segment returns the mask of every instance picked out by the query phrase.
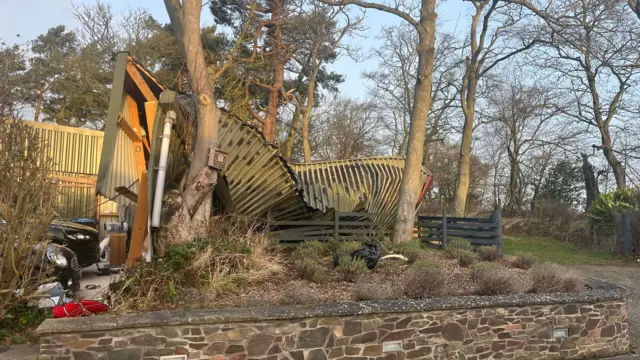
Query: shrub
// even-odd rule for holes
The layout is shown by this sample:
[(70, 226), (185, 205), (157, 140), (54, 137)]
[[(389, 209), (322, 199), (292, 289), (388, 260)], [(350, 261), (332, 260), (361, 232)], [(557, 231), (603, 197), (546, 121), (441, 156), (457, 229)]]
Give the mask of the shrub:
[(502, 254), (500, 250), (497, 246), (480, 246), (476, 251), (482, 261), (497, 261), (503, 258)]
[(309, 259), (319, 259), (327, 255), (327, 247), (322, 242), (318, 241), (307, 241), (298, 245), (292, 253), (291, 258), (295, 261)]
[(47, 144), (43, 144), (36, 129), (19, 120), (13, 121), (6, 117), (0, 116), (0, 179), (0, 221), (0, 264), (0, 321), (13, 309), (32, 299), (42, 296), (38, 291), (38, 286), (49, 281), (50, 274), (40, 271), (37, 266), (42, 260), (43, 251), (33, 251), (38, 246), (41, 250), (48, 240), (46, 234), (48, 226), (53, 219), (57, 208), (57, 198), (61, 196), (57, 180), (51, 177), (52, 160), (47, 155)]
[(479, 281), (482, 276), (487, 272), (500, 270), (501, 266), (497, 263), (493, 262), (478, 262), (470, 267), (472, 271), (472, 277), (474, 281)]
[(638, 210), (638, 202), (636, 196), (636, 190), (633, 188), (616, 188), (618, 189), (600, 195), (600, 197), (593, 202), (592, 207), (588, 215), (594, 221), (606, 223), (614, 221), (617, 214), (621, 214), (626, 211), (634, 210)]
[(285, 292), (280, 299), (279, 303), (286, 305), (303, 305), (317, 303), (321, 301), (321, 299), (317, 291), (313, 289), (301, 281), (294, 281), (290, 283)]
[(533, 284), (531, 291), (537, 293), (573, 292), (583, 291), (585, 286), (584, 279), (578, 273), (556, 264), (540, 264), (532, 270), (531, 276)]
[(532, 255), (526, 253), (520, 252), (516, 253), (516, 257), (512, 263), (512, 266), (519, 269), (528, 270), (536, 263), (536, 258)]
[(455, 255), (458, 262), (461, 267), (468, 267), (478, 262), (479, 258), (477, 254), (473, 253), (472, 251), (464, 250), (458, 250)]
[(453, 238), (448, 240), (447, 246), (447, 250), (458, 250), (456, 249), (472, 251), (473, 249), (471, 244), (470, 241), (462, 238)]
[(239, 216), (225, 216), (211, 219), (212, 224), (206, 237), (169, 247), (157, 261), (150, 263), (142, 263), (125, 271), (120, 280), (109, 287), (112, 306), (115, 310), (131, 310), (163, 307), (168, 303), (193, 300), (186, 294), (205, 292), (215, 294), (251, 283), (261, 282), (279, 275), (283, 272), (282, 260), (273, 240), (266, 231), (255, 231), (260, 227), (255, 221)]
[(446, 276), (442, 269), (431, 267), (424, 267), (412, 266), (407, 275), (403, 291), (406, 296), (413, 299), (420, 299), (424, 298), (442, 296), (446, 294)]
[(378, 283), (370, 283), (359, 281), (356, 284), (354, 294), (355, 299), (359, 301), (376, 300), (389, 300), (395, 298), (394, 291), (386, 285)]
[(355, 282), (359, 277), (368, 272), (368, 269), (364, 260), (360, 259), (353, 259), (350, 257), (340, 257), (338, 265), (336, 268), (342, 276), (343, 280), (350, 282)]
[(363, 246), (364, 245), (359, 242), (349, 241), (345, 241), (340, 243), (336, 251), (341, 255), (339, 256), (347, 256), (351, 254), (354, 251), (362, 248)]
[(300, 278), (308, 280), (314, 282), (320, 282), (324, 279), (326, 274), (325, 269), (316, 259), (305, 259), (303, 260), (298, 260), (294, 261), (294, 268), (297, 274)]
[(421, 254), (425, 252), (419, 239), (412, 239), (408, 241), (400, 244), (395, 245), (395, 250), (400, 254), (408, 258), (408, 263), (412, 264), (416, 262)]
[(490, 296), (512, 294), (522, 292), (522, 283), (514, 274), (501, 270), (491, 270), (487, 271), (483, 271), (477, 281), (476, 294)]

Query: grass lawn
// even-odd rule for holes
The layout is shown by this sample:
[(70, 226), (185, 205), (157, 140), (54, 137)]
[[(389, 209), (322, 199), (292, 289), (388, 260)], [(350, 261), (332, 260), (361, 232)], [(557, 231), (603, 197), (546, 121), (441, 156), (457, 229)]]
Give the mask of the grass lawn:
[(518, 252), (524, 252), (535, 256), (538, 262), (548, 262), (571, 265), (576, 264), (603, 264), (610, 263), (616, 260), (614, 256), (605, 252), (596, 252), (576, 246), (572, 244), (557, 241), (552, 239), (531, 237), (524, 237), (504, 236), (505, 255), (514, 255)]

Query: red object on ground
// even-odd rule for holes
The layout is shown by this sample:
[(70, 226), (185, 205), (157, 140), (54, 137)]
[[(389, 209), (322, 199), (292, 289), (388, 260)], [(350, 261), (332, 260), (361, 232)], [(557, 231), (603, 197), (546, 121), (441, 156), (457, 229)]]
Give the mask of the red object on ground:
[(81, 300), (81, 303), (73, 302), (53, 307), (52, 312), (54, 318), (80, 317), (85, 315), (102, 313), (108, 311), (108, 306), (104, 304), (94, 300)]
[(109, 307), (107, 305), (97, 301), (93, 300), (81, 300), (81, 306), (85, 308), (84, 309), (90, 313), (96, 314), (101, 313), (108, 311)]

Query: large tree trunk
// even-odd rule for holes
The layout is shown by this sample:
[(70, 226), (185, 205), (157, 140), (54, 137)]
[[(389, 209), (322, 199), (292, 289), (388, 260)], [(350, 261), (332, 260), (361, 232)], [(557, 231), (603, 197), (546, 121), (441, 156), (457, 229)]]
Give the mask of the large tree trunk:
[(423, 0), (419, 22), (417, 28), (419, 36), (418, 53), (418, 68), (410, 126), (407, 153), (402, 182), (400, 186), (397, 208), (397, 213), (393, 237), (395, 243), (409, 241), (412, 237), (416, 207), (420, 190), (421, 166), (423, 155), (424, 140), (429, 111), (431, 104), (431, 89), (434, 61), (435, 25), (436, 21), (435, 0)]
[(472, 143), (473, 129), (475, 118), (475, 86), (473, 89), (473, 97), (468, 100), (467, 107), (468, 110), (465, 113), (465, 122), (463, 128), (463, 133), (460, 148), (458, 167), (457, 184), (454, 205), (456, 216), (464, 217), (466, 214), (466, 210), (467, 200), (470, 183), (470, 171), (471, 163)]
[(220, 111), (217, 105), (212, 85), (209, 78), (201, 41), (200, 26), (200, 18), (202, 6), (202, 0), (182, 0), (182, 4), (177, 0), (164, 0), (173, 27), (181, 43), (189, 78), (189, 83), (197, 108), (198, 119), (196, 124), (195, 139), (191, 163), (187, 173), (185, 188), (181, 201), (181, 208), (166, 227), (172, 229), (175, 224), (175, 230), (165, 240), (174, 243), (189, 241), (206, 229), (205, 222), (209, 219), (211, 212), (211, 198), (210, 194), (216, 181), (216, 173), (207, 166), (208, 161), (209, 149), (215, 145), (218, 137), (218, 126), (220, 118)]
[(274, 28), (272, 37), (273, 45), (273, 71), (274, 79), (269, 91), (268, 105), (265, 112), (265, 116), (263, 124), (263, 133), (267, 141), (273, 143), (275, 140), (275, 135), (277, 112), (279, 107), (280, 95), (284, 85), (284, 70), (286, 61), (284, 51), (282, 47), (282, 40), (283, 36), (281, 28), (282, 14), (284, 6), (284, 0), (271, 0), (268, 2), (271, 13), (271, 23)]
[(292, 119), (292, 121), (288, 136), (284, 146), (283, 153), (283, 157), (288, 161), (290, 160), (292, 155), (296, 137), (297, 131), (299, 125), (301, 113), (301, 105), (299, 99), (298, 99)]
[(304, 151), (304, 159), (305, 163), (311, 163), (311, 150), (309, 136), (309, 129), (311, 114), (314, 104), (314, 92), (316, 84), (316, 80), (318, 71), (318, 66), (316, 63), (316, 58), (315, 53), (312, 58), (312, 64), (311, 62), (313, 68), (310, 76), (309, 81), (307, 92), (307, 101), (305, 109), (302, 120), (303, 147)]
[(601, 133), (602, 151), (608, 163), (611, 167), (616, 181), (616, 185), (618, 188), (622, 188), (626, 187), (626, 176), (624, 167), (617, 158), (614, 152), (611, 137), (609, 131), (608, 126), (605, 127), (603, 126), (600, 131)]
[(583, 163), (582, 165), (582, 169), (585, 185), (586, 195), (586, 199), (585, 212), (589, 212), (591, 210), (592, 204), (599, 196), (599, 189), (596, 177), (593, 170), (593, 166), (589, 162), (587, 154), (583, 153), (581, 154)]
[(35, 109), (34, 112), (34, 117), (33, 121), (35, 122), (39, 122), (41, 111), (42, 105), (44, 98), (44, 87), (42, 90), (38, 92), (37, 96)]

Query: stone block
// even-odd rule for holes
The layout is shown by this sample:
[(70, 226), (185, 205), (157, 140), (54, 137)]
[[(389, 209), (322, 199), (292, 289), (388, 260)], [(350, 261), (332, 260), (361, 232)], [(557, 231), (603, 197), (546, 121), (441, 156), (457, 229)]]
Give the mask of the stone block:
[(265, 334), (259, 333), (252, 336), (249, 340), (247, 345), (248, 349), (248, 355), (254, 356), (255, 355), (265, 355), (276, 337)]
[(168, 338), (164, 337), (156, 336), (150, 333), (146, 333), (134, 336), (129, 339), (129, 345), (140, 346), (157, 347), (166, 343), (167, 339)]
[(324, 346), (327, 340), (330, 330), (326, 327), (316, 328), (318, 329), (308, 330), (304, 330), (300, 331), (300, 335), (298, 341), (297, 348), (318, 348)]

